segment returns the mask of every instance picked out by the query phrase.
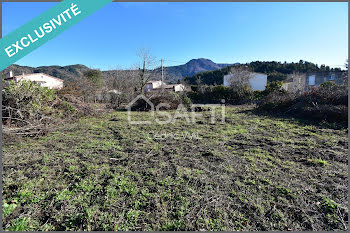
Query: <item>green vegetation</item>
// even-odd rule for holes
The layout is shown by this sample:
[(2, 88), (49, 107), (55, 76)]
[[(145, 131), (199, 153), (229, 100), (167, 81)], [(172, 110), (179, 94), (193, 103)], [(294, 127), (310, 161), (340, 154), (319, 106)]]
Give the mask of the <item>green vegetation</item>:
[(55, 110), (53, 106), (58, 99), (55, 91), (45, 87), (41, 87), (41, 86), (30, 81), (24, 81), (17, 83), (11, 80), (4, 89), (2, 93), (2, 103), (3, 107), (2, 111), (3, 115), (3, 121), (6, 120), (7, 124), (25, 125), (36, 120), (40, 120), (43, 115), (49, 115), (54, 114)]
[(102, 86), (102, 72), (99, 70), (90, 70), (86, 72), (85, 71), (84, 75), (88, 81), (92, 85), (96, 88), (101, 88)]
[(282, 114), (307, 119), (314, 121), (324, 121), (341, 123), (347, 126), (348, 116), (348, 90), (346, 86), (342, 85), (335, 85), (334, 83), (326, 82), (309, 92), (299, 94), (289, 93), (281, 89), (282, 83), (278, 81), (268, 84), (265, 90), (261, 92), (260, 98), (261, 100), (258, 104), (258, 110), (268, 111), (269, 113)]
[[(190, 124), (181, 118), (173, 124), (127, 125), (127, 112), (115, 112), (95, 117), (85, 117), (77, 122), (62, 126), (48, 135), (36, 138), (24, 138), (20, 141), (8, 141), (3, 146), (3, 227), (7, 230), (155, 230), (206, 230), (225, 231), (242, 230), (246, 231), (263, 230), (346, 230), (348, 222), (347, 139), (347, 130), (330, 128), (325, 126), (307, 125), (295, 119), (273, 118), (269, 116), (257, 116), (250, 111), (251, 107), (226, 107), (226, 123), (210, 122), (210, 112), (204, 111), (200, 124)], [(156, 135), (166, 133), (170, 134), (183, 132), (195, 134), (197, 138), (169, 137), (159, 139)], [(148, 112), (132, 112), (131, 117), (136, 120), (150, 120), (152, 114)], [(219, 117), (221, 109), (216, 109)]]
[(301, 60), (297, 63), (286, 63), (277, 62), (273, 61), (269, 62), (258, 61), (244, 64), (238, 65), (229, 66), (219, 70), (203, 72), (197, 74), (191, 77), (186, 77), (185, 81), (193, 85), (199, 84), (212, 85), (223, 85), (223, 76), (229, 73), (230, 69), (233, 67), (240, 67), (238, 66), (247, 67), (251, 71), (261, 73), (268, 74), (268, 82), (278, 81), (282, 81), (286, 79), (288, 74), (291, 74), (295, 72), (306, 73), (304, 72), (309, 72), (338, 71), (341, 69), (337, 68), (331, 68), (328, 66), (321, 65), (320, 67), (316, 64), (311, 63), (306, 61)]
[(222, 100), (224, 100), (226, 104), (243, 104), (250, 103), (258, 97), (260, 92), (255, 92), (247, 85), (243, 86), (239, 88), (227, 87), (221, 85), (213, 86), (203, 86), (191, 85), (192, 91), (187, 94), (191, 101), (195, 103), (208, 104), (219, 104), (223, 103)]

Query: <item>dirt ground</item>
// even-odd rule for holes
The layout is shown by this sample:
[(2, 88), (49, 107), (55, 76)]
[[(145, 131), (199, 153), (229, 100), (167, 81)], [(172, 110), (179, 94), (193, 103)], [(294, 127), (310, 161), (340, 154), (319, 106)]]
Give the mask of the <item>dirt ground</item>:
[[(348, 223), (348, 210), (347, 129), (339, 128), (334, 125), (315, 125), (292, 119), (254, 115), (249, 107), (226, 107), (225, 123), (220, 122), (219, 108), (214, 124), (210, 119), (210, 112), (202, 112), (203, 116), (193, 124), (179, 118), (174, 124), (160, 125), (154, 122), (146, 125), (128, 125), (128, 112), (114, 112), (95, 117), (86, 117), (77, 122), (60, 127), (46, 136), (15, 141), (6, 140), (3, 150), (3, 225), (6, 230), (208, 230), (246, 231), (267, 230), (346, 230)], [(131, 119), (146, 120), (151, 119), (151, 112), (132, 112)]]

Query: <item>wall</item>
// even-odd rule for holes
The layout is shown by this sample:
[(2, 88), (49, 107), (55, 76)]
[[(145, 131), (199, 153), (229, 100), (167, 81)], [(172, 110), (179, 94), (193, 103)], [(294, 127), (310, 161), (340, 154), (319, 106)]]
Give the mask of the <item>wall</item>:
[[(330, 81), (331, 82), (333, 82), (338, 85), (343, 85), (346, 77), (345, 72), (333, 72), (329, 71), (331, 72), (325, 72), (307, 73), (306, 76), (306, 90), (310, 90), (311, 88), (315, 88), (319, 87), (322, 83)], [(314, 75), (315, 77), (315, 85), (308, 85), (310, 80), (310, 77)], [(333, 76), (333, 79), (331, 79), (331, 76)]]
[[(145, 90), (146, 92), (151, 91), (155, 90), (153, 89), (161, 88), (162, 84), (162, 81), (154, 81), (151, 83), (147, 83), (145, 86)], [(164, 85), (166, 85), (165, 82)]]
[[(301, 74), (289, 74), (287, 80), (292, 80), (293, 85), (292, 92), (304, 92), (309, 91), (313, 88), (315, 88), (319, 87), (322, 83), (330, 81), (335, 83), (338, 85), (343, 85), (346, 80), (345, 80), (347, 77), (345, 72), (309, 72), (311, 73)], [(310, 78), (311, 76), (315, 76), (315, 78), (314, 85), (309, 85), (310, 81), (314, 78)], [(330, 77), (332, 74), (335, 80), (331, 80)], [(290, 88), (287, 89), (290, 90)]]
[(33, 74), (22, 77), (16, 78), (16, 81), (20, 81), (25, 80), (29, 81), (36, 82), (41, 86), (43, 87), (47, 87), (51, 89), (59, 89), (63, 88), (63, 82), (51, 77), (44, 74), (39, 74), (39, 73), (37, 74)]
[(252, 77), (249, 81), (251, 87), (254, 91), (257, 90), (261, 90), (259, 91), (265, 90), (265, 88), (267, 84), (267, 76), (266, 74), (254, 73), (253, 73)]
[[(251, 73), (251, 78), (249, 79), (249, 83), (251, 87), (254, 91), (257, 90), (265, 90), (265, 88), (267, 84), (267, 76), (266, 74), (256, 73)], [(224, 76), (223, 85), (226, 86), (230, 86), (231, 78), (232, 80), (233, 76), (232, 74), (229, 74)]]
[(175, 92), (180, 92), (185, 90), (185, 86), (181, 84), (177, 84), (179, 85), (174, 85), (175, 88)]

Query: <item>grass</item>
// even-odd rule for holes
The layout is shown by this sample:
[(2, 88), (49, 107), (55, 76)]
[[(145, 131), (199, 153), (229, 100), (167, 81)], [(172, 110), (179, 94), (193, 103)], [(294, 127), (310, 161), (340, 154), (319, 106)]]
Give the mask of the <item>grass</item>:
[[(35, 139), (25, 139), (3, 145), (3, 225), (6, 230), (18, 231), (23, 230), (175, 230), (253, 231), (258, 230), (346, 230), (348, 222), (347, 195), (347, 129), (335, 129), (313, 125), (307, 125), (297, 120), (254, 115), (242, 107), (226, 107), (226, 123), (222, 124), (218, 121), (214, 124), (209, 120), (210, 112), (204, 112), (200, 123), (190, 124), (183, 119), (167, 125), (128, 125), (126, 112), (115, 112), (97, 117), (85, 118), (74, 124), (63, 126), (46, 136)], [(133, 112), (131, 117), (141, 120), (151, 119), (150, 113)]]

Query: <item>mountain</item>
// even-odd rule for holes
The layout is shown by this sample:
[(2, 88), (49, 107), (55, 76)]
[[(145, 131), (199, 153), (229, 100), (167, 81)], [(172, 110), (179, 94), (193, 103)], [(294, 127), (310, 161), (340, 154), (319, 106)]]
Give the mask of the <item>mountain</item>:
[(1, 73), (4, 77), (8, 77), (11, 70), (13, 71), (13, 75), (22, 75), (23, 73), (27, 74), (34, 73), (43, 73), (62, 79), (66, 81), (72, 81), (77, 80), (82, 77), (83, 77), (83, 73), (91, 69), (83, 65), (77, 64), (79, 65), (57, 66), (48, 66), (34, 67), (22, 66), (14, 64), (2, 71)]
[[(66, 81), (74, 81), (78, 80), (83, 77), (83, 74), (91, 69), (81, 64), (74, 65), (62, 66), (46, 66), (34, 67), (22, 66), (14, 64), (4, 70), (0, 74), (6, 77), (8, 77), (11, 70), (13, 71), (13, 75), (18, 75), (34, 73), (43, 73), (62, 79)], [(185, 64), (177, 66), (170, 66), (164, 68), (165, 74), (165, 81), (169, 83), (175, 83), (181, 80), (185, 77), (190, 77), (200, 72), (220, 70), (221, 69), (231, 65), (232, 64), (218, 64), (208, 59), (201, 58), (199, 59), (193, 59)], [(128, 70), (119, 70), (117, 71), (111, 70), (109, 71), (103, 71), (103, 74), (106, 79), (114, 78), (118, 79), (118, 76), (128, 73)], [(159, 79), (161, 69), (159, 67), (156, 71), (157, 77)]]
[(193, 59), (183, 65), (165, 67), (164, 70), (166, 75), (165, 77), (165, 81), (172, 82), (177, 82), (177, 81), (182, 79), (185, 77), (190, 77), (198, 73), (208, 71), (212, 71), (224, 68), (233, 64), (221, 64), (215, 63), (212, 61), (208, 59), (202, 58), (198, 58), (200, 59)]

